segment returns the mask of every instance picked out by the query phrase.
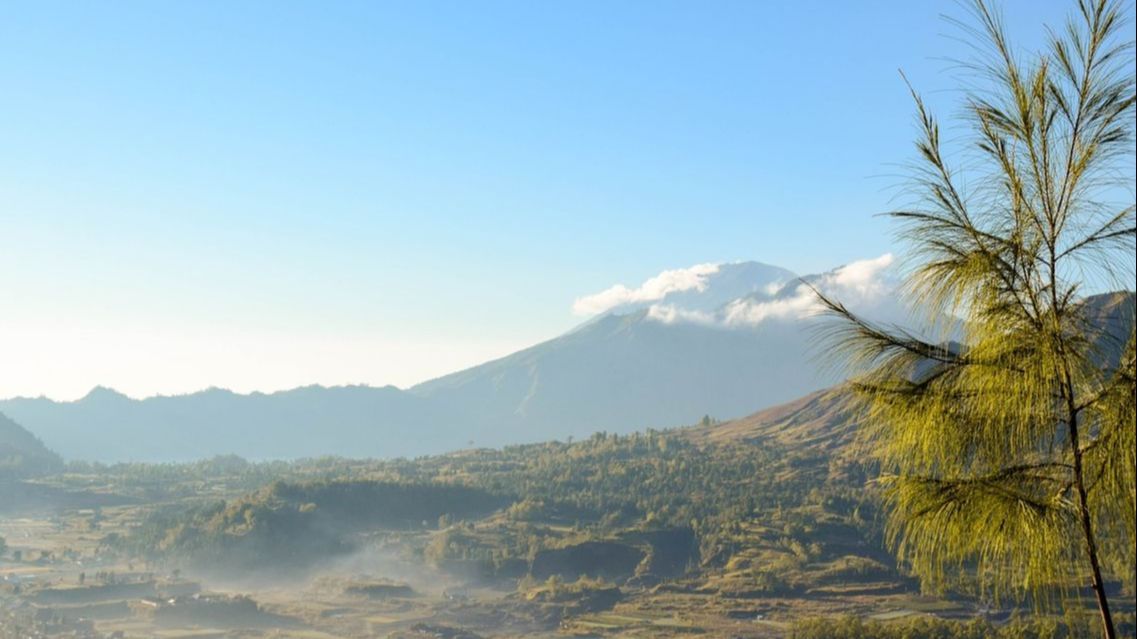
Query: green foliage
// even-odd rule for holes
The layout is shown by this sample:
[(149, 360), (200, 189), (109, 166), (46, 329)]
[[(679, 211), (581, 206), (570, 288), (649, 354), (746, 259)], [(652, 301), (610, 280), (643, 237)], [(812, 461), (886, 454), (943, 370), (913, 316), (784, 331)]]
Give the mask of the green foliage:
[[(964, 622), (920, 615), (896, 621), (867, 621), (854, 616), (809, 618), (795, 621), (789, 633), (790, 639), (1073, 639), (1093, 636), (1093, 623), (1083, 615), (1071, 615), (1066, 618), (1040, 617), (1025, 619), (1013, 619), (1005, 624), (994, 624), (980, 618)], [(1131, 615), (1118, 620), (1121, 631), (1130, 636), (1134, 627)]]
[[(87, 485), (104, 481), (132, 492), (153, 484), (155, 476), (176, 477), (202, 494), (216, 493), (220, 498), (156, 510), (114, 546), (124, 552), (159, 559), (194, 558), (239, 565), (254, 560), (263, 565), (287, 550), (300, 558), (338, 550), (321, 531), (374, 530), (368, 526), (406, 528), (442, 526), (420, 550), (428, 563), (485, 575), (520, 578), (540, 553), (593, 541), (636, 546), (652, 559), (643, 565), (658, 575), (681, 575), (690, 565), (705, 573), (723, 569), (735, 557), (747, 557), (736, 588), (753, 591), (762, 578), (771, 584), (770, 593), (805, 589), (813, 582), (831, 579), (831, 561), (860, 553), (867, 565), (880, 566), (882, 541), (874, 492), (849, 483), (845, 471), (833, 477), (826, 456), (788, 451), (778, 444), (707, 443), (684, 432), (648, 432), (622, 436), (600, 434), (573, 444), (554, 442), (407, 460), (374, 461), (304, 460), (288, 464), (203, 464), (107, 467), (75, 479)], [(890, 567), (864, 572), (862, 579), (897, 578)], [(502, 510), (500, 518), (467, 506), (480, 503)], [(243, 487), (261, 477), (267, 485), (247, 493)], [(285, 542), (306, 538), (311, 542), (293, 549)], [(272, 476), (289, 478), (285, 483), (269, 483)], [(777, 574), (784, 560), (793, 570)], [(314, 525), (331, 517), (336, 526)], [(332, 473), (338, 480), (315, 479)]]
[[(916, 95), (921, 130), (911, 207), (894, 213), (912, 256), (908, 290), (916, 307), (927, 310), (932, 324), (956, 316), (962, 344), (945, 345), (950, 332), (936, 341), (865, 322), (830, 300), (829, 309), (845, 320), (835, 331), (847, 361), (862, 372), (856, 382), (868, 426), (867, 440), (880, 463), (890, 516), (889, 539), (902, 558), (932, 586), (941, 586), (968, 564), (993, 593), (1031, 594), (1036, 604), (1073, 591), (1089, 572), (1100, 604), (1105, 609), (1103, 568), (1132, 586), (1135, 532), (1134, 332), (1111, 333), (1101, 326), (1102, 309), (1088, 306), (1081, 295), (1095, 287), (1114, 286), (1132, 276), (1135, 229), (1133, 200), (1112, 205), (1114, 197), (1132, 198), (1133, 186), (1134, 95), (1132, 25), (1124, 25), (1121, 3), (1106, 0), (1082, 0), (1065, 31), (1052, 32), (1049, 50), (1023, 62), (1009, 43), (999, 16), (982, 0), (975, 0), (976, 26), (968, 34), (982, 41), (987, 55), (973, 65), (993, 86), (967, 93), (965, 123), (972, 147), (962, 168), (949, 165), (937, 122)], [(1114, 300), (1124, 313), (1132, 317), (1132, 295)]]
[(278, 481), (239, 499), (206, 503), (190, 509), (164, 509), (151, 515), (145, 523), (116, 544), (120, 549), (155, 558), (187, 558), (208, 566), (235, 568), (303, 568), (310, 562), (353, 550), (350, 534), (378, 529), (411, 530), (433, 526), (439, 519), (482, 516), (506, 504), (501, 498), (465, 486), (445, 484), (417, 484), (360, 480), (348, 481), (294, 483)]

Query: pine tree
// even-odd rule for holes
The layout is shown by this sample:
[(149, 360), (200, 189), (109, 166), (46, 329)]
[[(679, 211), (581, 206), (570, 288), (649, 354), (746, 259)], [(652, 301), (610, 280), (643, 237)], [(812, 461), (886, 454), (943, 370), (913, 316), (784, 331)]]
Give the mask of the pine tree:
[[(882, 465), (881, 481), (889, 507), (888, 538), (902, 561), (929, 583), (941, 585), (966, 566), (994, 596), (1029, 595), (1037, 605), (1076, 596), (1088, 584), (1099, 608), (1105, 637), (1116, 637), (1104, 584), (1108, 574), (1133, 584), (1135, 528), (1135, 361), (1132, 295), (1118, 295), (1103, 304), (1087, 305), (1085, 295), (1132, 281), (1134, 266), (1134, 68), (1132, 32), (1119, 1), (1080, 0), (1065, 29), (1051, 32), (1045, 52), (1021, 59), (1008, 40), (1000, 15), (983, 0), (975, 0), (973, 25), (961, 23), (981, 56), (970, 67), (988, 81), (966, 92), (960, 162), (949, 163), (939, 124), (914, 90), (920, 133), (913, 178), (913, 205), (892, 213), (908, 251), (905, 295), (926, 314), (927, 337), (860, 319), (836, 300), (823, 299), (838, 321), (830, 325), (840, 361), (856, 370), (852, 384), (867, 416), (866, 440)], [(1129, 326), (1119, 335), (1116, 322), (1128, 318)]]

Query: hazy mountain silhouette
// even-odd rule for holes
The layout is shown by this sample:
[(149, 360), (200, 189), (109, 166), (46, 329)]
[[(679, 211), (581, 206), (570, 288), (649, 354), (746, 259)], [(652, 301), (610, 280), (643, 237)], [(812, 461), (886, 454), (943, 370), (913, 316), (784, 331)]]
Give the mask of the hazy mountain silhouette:
[[(693, 424), (706, 414), (719, 419), (738, 418), (840, 382), (837, 374), (818, 365), (814, 312), (806, 292), (787, 270), (754, 263), (721, 266), (689, 288), (617, 305), (566, 334), (511, 355), (402, 390), (392, 387), (307, 387), (268, 394), (242, 395), (215, 389), (185, 395), (134, 400), (102, 387), (73, 402), (20, 398), (0, 401), (0, 410), (20, 421), (66, 458), (105, 460), (188, 460), (232, 452), (252, 459), (308, 457), (324, 455), (396, 457), (442, 452), (470, 446), (492, 446), (585, 436), (600, 430), (615, 432)], [(867, 263), (808, 277), (811, 284), (852, 302), (851, 306), (887, 322), (903, 321), (887, 271)], [(1132, 313), (1132, 294), (1093, 298), (1101, 317)]]
[(4, 414), (0, 414), (0, 479), (29, 477), (57, 472), (62, 466), (62, 460), (59, 455), (47, 448), (40, 439)]
[[(738, 417), (836, 382), (811, 362), (812, 321), (802, 315), (797, 277), (787, 270), (753, 261), (666, 272), (641, 291), (617, 294), (604, 312), (561, 336), (506, 357), (403, 390), (392, 387), (306, 387), (277, 393), (241, 395), (217, 388), (185, 395), (134, 400), (107, 388), (97, 388), (75, 402), (20, 398), (0, 401), (0, 408), (25, 424), (66, 457), (107, 461), (196, 459), (229, 452), (256, 459), (328, 455), (389, 457), (436, 453), (469, 446), (494, 446), (586, 435), (601, 430), (617, 432), (691, 424), (707, 414), (720, 418)], [(823, 285), (830, 274), (811, 276), (815, 284)]]
[(312, 386), (268, 394), (239, 394), (214, 388), (191, 394), (134, 400), (107, 388), (97, 388), (75, 402), (56, 402), (45, 398), (4, 400), (1, 404), (68, 458), (120, 461), (135, 460), (159, 461), (190, 460), (232, 452), (253, 459), (310, 457), (331, 454), (359, 457), (373, 455), (413, 455), (436, 451), (440, 445), (453, 450), (466, 442), (445, 437), (446, 429), (454, 423), (453, 416), (442, 413), (436, 404), (391, 387), (329, 387)]

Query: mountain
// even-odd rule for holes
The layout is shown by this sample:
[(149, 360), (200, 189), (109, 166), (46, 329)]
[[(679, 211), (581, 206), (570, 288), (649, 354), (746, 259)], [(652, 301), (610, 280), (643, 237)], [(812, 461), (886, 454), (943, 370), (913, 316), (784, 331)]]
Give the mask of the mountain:
[(401, 391), (393, 387), (307, 387), (279, 393), (242, 395), (216, 389), (185, 395), (134, 400), (109, 389), (97, 388), (75, 402), (20, 398), (0, 401), (0, 408), (28, 425), (66, 457), (112, 461), (143, 460), (187, 460), (230, 452), (253, 458), (290, 458), (331, 454), (350, 456), (412, 456), (474, 446), (496, 446), (586, 435), (602, 430), (627, 432), (648, 427), (670, 427), (694, 422), (706, 415), (734, 418), (836, 382), (809, 363), (811, 334), (807, 325), (777, 321), (742, 327), (658, 319), (649, 308), (622, 314), (606, 314), (562, 336), (494, 361)]
[[(857, 454), (853, 445), (862, 416), (857, 412), (850, 389), (843, 384), (805, 395), (793, 401), (767, 408), (741, 418), (720, 423), (706, 424), (685, 429), (684, 433), (695, 441), (714, 442), (752, 442), (773, 441), (789, 450), (818, 452), (830, 457)], [(1096, 356), (1105, 367), (1113, 367), (1117, 365), (1134, 328), (1137, 297), (1131, 292), (1116, 292), (1088, 297), (1082, 305), (1089, 328), (1095, 334)]]
[(292, 458), (332, 455), (359, 457), (413, 455), (465, 446), (466, 440), (446, 436), (446, 429), (457, 418), (440, 410), (437, 404), (388, 386), (379, 388), (361, 386), (329, 387), (311, 386), (271, 394), (255, 393), (244, 395), (217, 388), (180, 396), (161, 396), (135, 400), (101, 386), (75, 402), (56, 402), (45, 398), (0, 400), (1, 409), (29, 425), (65, 457), (104, 461), (184, 461), (233, 452), (252, 459)]
[(811, 333), (805, 325), (775, 322), (738, 329), (692, 322), (667, 322), (655, 320), (648, 309), (625, 315), (607, 315), (575, 331), (504, 358), (410, 388), (410, 393), (443, 404), (454, 412), (471, 416), (495, 429), (488, 445), (585, 435), (602, 430), (623, 432), (650, 427), (664, 427), (692, 423), (709, 414), (718, 417), (735, 417), (833, 383), (835, 379), (809, 364)]
[(49, 449), (34, 435), (4, 414), (0, 414), (0, 479), (30, 477), (58, 472), (63, 464), (59, 455)]
[(754, 262), (695, 267), (682, 271), (666, 271), (635, 290), (619, 286), (578, 301), (580, 307), (609, 310), (570, 333), (506, 357), (409, 388), (410, 393), (440, 402), (456, 413), (475, 417), (494, 429), (490, 445), (583, 435), (602, 430), (619, 432), (694, 423), (705, 415), (721, 418), (738, 417), (836, 383), (841, 376), (817, 362), (818, 307), (814, 293), (802, 281), (848, 301), (853, 309), (883, 322), (903, 323), (906, 315), (895, 300), (895, 282), (890, 273), (891, 255), (800, 278), (784, 269)]
[[(73, 402), (20, 398), (0, 401), (0, 409), (26, 424), (66, 457), (112, 461), (177, 461), (231, 453), (253, 458), (290, 458), (324, 455), (393, 457), (442, 452), (469, 446), (495, 446), (585, 435), (601, 430), (626, 432), (647, 427), (666, 427), (692, 423), (707, 414), (733, 418), (834, 383), (835, 377), (811, 366), (811, 323), (801, 316), (811, 303), (788, 270), (752, 261), (665, 271), (636, 288), (618, 286), (577, 301), (578, 311), (595, 316), (566, 334), (500, 359), (403, 390), (392, 387), (309, 387), (268, 394), (240, 395), (217, 388), (186, 395), (135, 400), (102, 387)], [(818, 286), (839, 285), (847, 268), (811, 277)]]
[[(578, 300), (573, 309), (593, 317), (564, 335), (503, 358), (402, 390), (392, 387), (309, 387), (268, 394), (241, 395), (218, 389), (178, 396), (134, 400), (107, 388), (97, 388), (75, 402), (56, 402), (45, 398), (0, 400), (0, 409), (26, 424), (65, 457), (109, 461), (176, 461), (233, 453), (256, 459), (328, 455), (393, 457), (436, 453), (471, 446), (496, 446), (586, 435), (602, 430), (620, 432), (693, 423), (708, 414), (718, 418), (737, 417), (835, 383), (839, 377), (812, 364), (816, 302), (792, 271), (755, 261), (668, 270), (632, 289), (621, 285)], [(857, 308), (881, 308), (892, 297), (884, 274), (892, 258), (885, 256), (804, 278), (811, 285), (857, 301)]]
[(1112, 366), (1119, 361), (1132, 334), (1137, 310), (1134, 293), (1129, 292), (1116, 292), (1089, 297), (1085, 302), (1085, 318), (1088, 326), (1101, 327), (1094, 340), (1094, 345), (1101, 360)]
[(58, 473), (64, 470), (64, 460), (29, 431), (5, 415), (0, 413), (0, 515), (9, 515), (15, 513), (25, 516), (31, 513), (84, 509), (120, 505), (130, 500), (124, 497), (95, 491), (70, 490), (34, 481), (37, 478)]
[[(787, 270), (758, 263), (737, 263), (665, 272), (636, 288), (616, 287), (577, 301), (580, 309), (597, 315), (563, 335), (511, 355), (402, 390), (392, 387), (305, 387), (282, 392), (241, 395), (217, 388), (185, 395), (135, 400), (103, 387), (74, 402), (21, 398), (0, 400), (0, 409), (32, 430), (63, 457), (104, 461), (179, 461), (232, 453), (254, 459), (291, 458), (337, 455), (349, 457), (395, 457), (586, 436), (598, 431), (623, 432), (696, 423), (706, 414), (718, 419), (738, 418), (837, 384), (841, 375), (818, 364), (817, 305), (813, 293)], [(801, 278), (848, 304), (852, 309), (880, 321), (903, 324), (907, 313), (897, 302), (889, 255)], [(1130, 296), (1093, 298), (1088, 304), (1100, 321), (1133, 313)]]

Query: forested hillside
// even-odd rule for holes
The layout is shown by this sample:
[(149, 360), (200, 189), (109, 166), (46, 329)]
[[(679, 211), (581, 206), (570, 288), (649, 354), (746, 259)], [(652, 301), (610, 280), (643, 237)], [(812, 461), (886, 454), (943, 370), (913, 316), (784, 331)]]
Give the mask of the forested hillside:
[[(245, 555), (277, 556), (279, 547), (249, 540), (311, 530), (318, 516), (337, 521), (335, 543), (326, 543), (328, 556), (364, 542), (357, 534), (363, 530), (420, 528), (437, 533), (415, 550), (427, 562), (496, 579), (559, 574), (567, 578), (602, 572), (611, 579), (680, 580), (689, 587), (727, 595), (803, 593), (849, 575), (891, 589), (911, 587), (892, 567), (881, 542), (874, 494), (864, 487), (865, 474), (856, 464), (835, 462), (829, 451), (841, 447), (840, 441), (816, 449), (784, 445), (773, 439), (760, 442), (705, 442), (685, 431), (649, 432), (624, 436), (599, 434), (578, 443), (548, 443), (391, 462), (324, 461), (318, 474), (339, 478), (328, 484), (280, 484), (229, 502), (205, 505), (197, 512), (159, 512), (122, 545), (175, 565), (226, 555), (230, 546), (239, 545)], [(339, 495), (372, 495), (350, 511), (343, 511)], [(409, 507), (415, 514), (401, 518), (372, 520), (368, 513), (402, 513)], [(612, 552), (611, 565), (591, 564), (590, 554)], [(460, 490), (476, 490), (457, 502), (445, 496)], [(313, 471), (298, 463), (288, 471), (298, 477)], [(322, 534), (310, 548), (318, 548), (329, 539)], [(492, 512), (477, 510), (478, 505), (496, 505)], [(370, 525), (345, 525), (348, 520)]]

